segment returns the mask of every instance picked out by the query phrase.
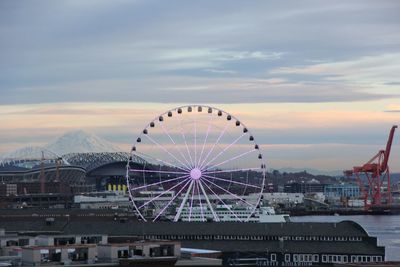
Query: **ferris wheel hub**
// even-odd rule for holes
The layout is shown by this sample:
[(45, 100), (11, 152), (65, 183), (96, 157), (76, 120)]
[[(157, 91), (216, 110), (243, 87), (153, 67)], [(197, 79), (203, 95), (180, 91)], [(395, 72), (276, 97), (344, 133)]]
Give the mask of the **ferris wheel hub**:
[(195, 180), (201, 179), (200, 178), (202, 175), (202, 173), (200, 169), (198, 168), (193, 168), (190, 172), (190, 177)]

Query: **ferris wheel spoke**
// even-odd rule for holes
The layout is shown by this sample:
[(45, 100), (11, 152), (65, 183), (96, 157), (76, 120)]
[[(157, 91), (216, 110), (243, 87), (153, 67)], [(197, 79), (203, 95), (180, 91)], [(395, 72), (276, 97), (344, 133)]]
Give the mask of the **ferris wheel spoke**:
[(219, 142), (222, 137), (225, 133), (227, 129), (228, 125), (228, 124), (227, 122), (224, 128), (221, 132), (215, 143), (213, 145), (204, 159), (201, 163), (199, 167), (201, 169), (203, 168), (206, 161), (210, 155), (213, 151), (215, 147)]
[(191, 165), (187, 159), (188, 158), (184, 156), (181, 150), (169, 133), (168, 129), (165, 127), (164, 127), (162, 123), (160, 125), (164, 132), (169, 138), (174, 145), (181, 156), (186, 162), (187, 165), (185, 166), (187, 167)]
[(168, 171), (152, 170), (135, 169), (131, 169), (130, 167), (129, 171), (132, 172), (136, 172), (157, 173), (174, 174), (186, 174), (189, 172), (185, 171), (187, 172)]
[(192, 190), (193, 185), (194, 181), (195, 180), (192, 180), (186, 192), (182, 201), (174, 218), (174, 220), (175, 222), (179, 220), (181, 213), (188, 199), (189, 195)]
[(237, 138), (231, 143), (227, 146), (221, 151), (213, 158), (205, 164), (204, 165), (204, 166), (208, 166), (209, 165), (213, 162), (219, 157), (227, 150), (239, 141), (242, 137), (246, 135), (246, 133), (244, 133)]
[(155, 160), (164, 164), (168, 166), (176, 168), (181, 170), (185, 172), (188, 172), (189, 170), (182, 167), (176, 165), (170, 162), (154, 157), (147, 155), (143, 153), (137, 152), (137, 151), (135, 152), (139, 154), (143, 157), (153, 160)]
[(153, 202), (162, 196), (166, 194), (172, 190), (173, 189), (184, 183), (185, 181), (189, 180), (190, 183), (190, 179), (186, 179), (182, 181), (165, 191), (153, 198), (146, 202), (137, 208), (140, 209), (148, 205), (148, 204)]
[(182, 161), (177, 158), (171, 153), (163, 146), (161, 145), (152, 138), (150, 137), (146, 134), (145, 136), (153, 143), (159, 147), (168, 154), (172, 157), (178, 162), (183, 166), (181, 167), (187, 168), (185, 169), (190, 170), (189, 166), (186, 166)]
[(205, 220), (204, 214), (203, 207), (201, 199), (200, 191), (199, 186), (199, 182), (197, 181), (195, 185), (196, 185), (198, 198), (199, 202), (200, 210), (202, 221), (206, 221)]
[(256, 207), (255, 206), (239, 196), (233, 193), (218, 185), (204, 177), (202, 178), (203, 182), (205, 181), (217, 187), (223, 191), (229, 194), (237, 199), (238, 199), (252, 207)]
[(156, 185), (161, 185), (161, 184), (170, 182), (182, 179), (188, 178), (190, 176), (188, 175), (185, 175), (181, 176), (166, 180), (150, 184), (137, 187), (131, 188), (133, 187), (129, 187), (130, 190), (134, 191), (140, 189), (146, 188)]
[(228, 180), (223, 178), (212, 176), (207, 175), (203, 174), (203, 177), (207, 177), (208, 178), (217, 180), (222, 181), (228, 183), (232, 183), (248, 187), (254, 187), (252, 188), (262, 189), (261, 187), (253, 185), (240, 182), (231, 180)]
[(203, 194), (207, 204), (210, 209), (211, 212), (213, 216), (215, 221), (220, 221), (218, 215), (216, 214), (212, 205), (204, 188), (201, 181), (199, 180), (198, 179), (199, 186)]
[(256, 168), (251, 168), (235, 169), (227, 170), (211, 171), (207, 171), (201, 172), (204, 174), (208, 174), (223, 173), (227, 173), (238, 172), (245, 171), (260, 170), (260, 168), (258, 167)]
[(203, 143), (201, 152), (199, 158), (198, 163), (197, 161), (197, 165), (199, 168), (201, 161), (202, 163), (202, 158), (205, 146), (206, 143), (208, 138), (209, 132), (211, 128), (211, 124), (209, 122), (208, 127), (205, 138)]
[(189, 183), (191, 183), (190, 179), (175, 195), (167, 204), (158, 214), (153, 220), (153, 222), (157, 220), (159, 216), (164, 213), (164, 212), (172, 203), (179, 195)]
[(236, 213), (234, 213), (230, 207), (220, 198), (222, 197), (218, 197), (220, 196), (214, 192), (205, 182), (204, 184), (209, 190), (209, 192), (210, 190), (228, 210), (241, 222), (242, 220), (238, 217)]
[(192, 187), (191, 198), (189, 210), (189, 223), (191, 220), (193, 205), (195, 191), (196, 183), (194, 180), (194, 185)]
[(245, 152), (231, 158), (214, 165), (213, 166), (209, 166), (209, 167), (205, 169), (205, 171), (208, 170), (215, 168), (219, 166), (227, 163), (242, 157), (255, 151), (256, 151), (256, 149), (252, 149), (252, 150)]
[(195, 152), (194, 166), (196, 169), (197, 165), (197, 124), (195, 120), (194, 122), (194, 154)]
[(183, 129), (182, 124), (182, 122), (180, 122), (181, 135), (182, 135), (185, 145), (187, 152), (188, 153), (191, 164), (191, 166), (195, 166), (195, 163), (194, 163), (190, 153), (186, 138), (186, 136)]

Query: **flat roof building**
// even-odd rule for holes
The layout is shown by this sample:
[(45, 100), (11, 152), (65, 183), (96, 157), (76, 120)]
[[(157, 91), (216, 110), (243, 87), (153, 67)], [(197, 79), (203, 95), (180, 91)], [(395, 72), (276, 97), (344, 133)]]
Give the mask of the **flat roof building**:
[(58, 218), (55, 211), (46, 211), (56, 218), (51, 224), (46, 224), (45, 211), (41, 211), (37, 217), (23, 216), (22, 212), (17, 216), (18, 212), (12, 211), (15, 217), (6, 219), (0, 219), (0, 227), (20, 234), (31, 233), (56, 232), (61, 235), (108, 235), (108, 243), (129, 243), (140, 240), (170, 240), (180, 242), (182, 247), (221, 251), (224, 265), (247, 263), (250, 259), (257, 258), (260, 264), (267, 266), (274, 266), (283, 264), (287, 266), (330, 263), (367, 262), (380, 262), (385, 260), (385, 248), (377, 245), (377, 238), (371, 236), (358, 224), (352, 221), (344, 221), (337, 223), (297, 223), (293, 222), (281, 223), (199, 222), (143, 222), (130, 217), (119, 217), (116, 212), (112, 217), (108, 211), (84, 214), (74, 211), (68, 216), (67, 211), (62, 211)]

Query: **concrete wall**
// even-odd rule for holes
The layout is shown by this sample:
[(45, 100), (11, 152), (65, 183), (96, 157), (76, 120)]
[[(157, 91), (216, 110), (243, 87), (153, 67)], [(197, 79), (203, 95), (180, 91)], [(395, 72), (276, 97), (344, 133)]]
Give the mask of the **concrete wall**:
[(97, 247), (97, 252), (98, 260), (101, 261), (109, 261), (114, 262), (118, 261), (118, 251), (125, 250), (127, 250), (129, 253), (129, 246), (117, 246), (103, 245), (99, 244)]
[(26, 265), (31, 266), (40, 265), (41, 259), (41, 257), (40, 250), (31, 249), (27, 248), (22, 248), (22, 265)]
[(95, 258), (97, 250), (97, 248), (95, 247), (89, 247), (88, 250), (88, 258), (87, 262), (89, 263), (93, 263), (95, 262)]
[(111, 247), (107, 245), (98, 245), (97, 248), (97, 256), (99, 261), (106, 261), (110, 259), (111, 257)]
[(181, 256), (181, 244), (175, 244), (174, 249), (174, 256), (180, 258)]

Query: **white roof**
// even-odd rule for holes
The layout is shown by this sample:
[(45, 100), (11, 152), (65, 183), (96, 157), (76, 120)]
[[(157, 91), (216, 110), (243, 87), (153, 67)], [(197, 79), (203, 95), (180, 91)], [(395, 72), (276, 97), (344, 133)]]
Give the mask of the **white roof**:
[(221, 251), (211, 250), (200, 249), (192, 248), (181, 248), (181, 252), (196, 253), (217, 253)]

